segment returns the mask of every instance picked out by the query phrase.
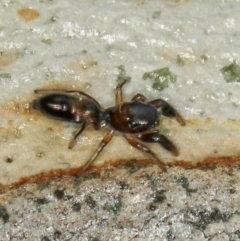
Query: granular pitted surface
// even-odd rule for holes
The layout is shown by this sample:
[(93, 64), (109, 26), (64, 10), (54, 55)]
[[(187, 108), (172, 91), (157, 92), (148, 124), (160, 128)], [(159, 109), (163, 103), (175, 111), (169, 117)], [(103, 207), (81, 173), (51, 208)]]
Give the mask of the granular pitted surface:
[(240, 196), (238, 184), (240, 180), (239, 167), (219, 167), (209, 170), (202, 170), (198, 169), (188, 170), (179, 167), (169, 168), (168, 173), (161, 173), (156, 166), (140, 166), (128, 161), (126, 165), (115, 169), (111, 168), (96, 172), (90, 173), (84, 177), (72, 177), (58, 178), (39, 183), (28, 184), (7, 192), (1, 195), (0, 217), (1, 223), (0, 233), (3, 240), (117, 240), (219, 240), (240, 240), (238, 232), (240, 226), (239, 206)]

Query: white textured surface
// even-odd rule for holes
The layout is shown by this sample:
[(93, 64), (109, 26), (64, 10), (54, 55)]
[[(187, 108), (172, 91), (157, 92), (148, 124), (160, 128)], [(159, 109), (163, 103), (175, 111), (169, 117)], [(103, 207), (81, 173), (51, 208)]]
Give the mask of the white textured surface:
[[(239, 63), (239, 34), (238, 23), (240, 19), (238, 12), (238, 1), (172, 1), (162, 1), (157, 3), (153, 1), (102, 1), (98, 3), (94, 1), (66, 1), (62, 3), (43, 1), (28, 1), (24, 0), (16, 2), (6, 1), (1, 8), (1, 40), (0, 47), (2, 52), (11, 55), (12, 64), (2, 67), (1, 72), (11, 74), (11, 80), (1, 81), (1, 103), (26, 94), (31, 93), (33, 89), (47, 85), (52, 80), (67, 82), (69, 87), (74, 86), (83, 90), (90, 83), (88, 93), (95, 97), (105, 106), (113, 105), (114, 99), (113, 90), (116, 84), (117, 66), (124, 64), (128, 75), (132, 76), (132, 81), (125, 92), (129, 97), (138, 92), (144, 92), (150, 99), (159, 97), (159, 92), (152, 89), (150, 80), (143, 81), (142, 76), (145, 72), (164, 67), (169, 67), (172, 72), (177, 75), (177, 82), (162, 92), (161, 96), (171, 101), (187, 117), (199, 117), (226, 118), (239, 118), (240, 114), (236, 109), (240, 103), (238, 92), (239, 84), (232, 84), (226, 83), (221, 74), (220, 69), (235, 60)], [(25, 22), (16, 12), (23, 7), (34, 9), (39, 13), (39, 17), (33, 21)], [(180, 67), (177, 63), (177, 58), (180, 54), (183, 58), (185, 65)], [(202, 56), (207, 56), (208, 60), (203, 62)]]

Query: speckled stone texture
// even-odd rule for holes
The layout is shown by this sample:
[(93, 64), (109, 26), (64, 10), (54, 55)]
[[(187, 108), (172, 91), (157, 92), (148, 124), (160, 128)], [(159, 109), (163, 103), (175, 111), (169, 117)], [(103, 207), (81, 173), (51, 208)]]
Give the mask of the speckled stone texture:
[[(185, 161), (194, 166), (210, 157), (214, 162), (225, 157), (225, 162), (240, 161), (239, 145), (240, 141), (240, 104), (239, 85), (240, 77), (239, 0), (225, 1), (177, 0), (159, 1), (151, 0), (147, 1), (83, 0), (53, 1), (43, 0), (23, 0), (19, 1), (3, 0), (0, 4), (0, 72), (0, 139), (0, 185), (10, 185), (32, 176), (57, 170), (63, 171), (78, 168), (84, 165), (97, 148), (107, 130), (94, 131), (90, 124), (81, 135), (73, 149), (68, 150), (68, 144), (74, 132), (80, 127), (47, 118), (32, 110), (31, 105), (33, 100), (40, 97), (33, 90), (44, 88), (71, 89), (83, 91), (97, 100), (104, 109), (115, 105), (115, 90), (118, 77), (123, 74), (131, 77), (131, 81), (123, 87), (123, 100), (128, 101), (138, 93), (145, 95), (148, 101), (160, 98), (166, 100), (177, 109), (186, 120), (186, 127), (179, 126), (175, 121), (169, 122), (167, 118), (160, 118), (161, 126), (156, 128), (176, 145), (180, 153), (179, 157), (174, 157), (157, 145), (148, 145), (164, 162), (169, 163)], [(116, 161), (129, 158), (142, 159), (147, 157), (139, 151), (130, 147), (122, 135), (116, 132), (113, 139), (93, 164), (100, 166), (109, 161)]]
[(98, 173), (91, 173), (83, 177), (66, 177), (38, 183), (28, 184), (1, 194), (0, 217), (0, 241), (35, 240), (87, 240), (91, 241), (118, 240), (150, 240), (175, 241), (188, 240), (205, 241), (209, 240), (234, 241), (240, 240), (240, 216), (239, 212), (240, 194), (239, 186), (240, 176), (239, 166), (231, 167), (220, 167), (203, 170), (196, 169), (188, 170), (177, 167), (169, 168), (167, 173), (163, 173), (155, 166), (142, 166), (128, 161), (123, 167), (105, 169)]

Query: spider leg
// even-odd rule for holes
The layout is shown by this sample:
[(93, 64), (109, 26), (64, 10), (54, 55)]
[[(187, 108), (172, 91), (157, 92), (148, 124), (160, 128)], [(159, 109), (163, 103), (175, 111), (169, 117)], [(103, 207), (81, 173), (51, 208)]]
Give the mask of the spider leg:
[(71, 90), (51, 89), (37, 89), (33, 91), (38, 94), (56, 93), (60, 93), (61, 95), (61, 93), (65, 94), (63, 93), (76, 94), (82, 96), (83, 96), (88, 99), (91, 99), (96, 105), (100, 107), (100, 104), (92, 97), (84, 92), (75, 90)]
[(40, 94), (53, 93), (73, 93), (81, 95), (92, 98), (92, 97), (85, 93), (85, 92), (74, 90), (57, 89), (37, 89), (33, 91), (35, 92), (34, 93)]
[(147, 103), (151, 105), (152, 105), (157, 108), (162, 108), (162, 114), (165, 116), (172, 118), (174, 117), (178, 121), (180, 125), (184, 126), (185, 125), (185, 121), (183, 117), (179, 114), (176, 109), (169, 104), (169, 103), (162, 99), (156, 99), (149, 102)]
[(126, 82), (130, 81), (131, 78), (130, 77), (126, 77), (122, 82), (117, 85), (116, 90), (116, 97), (115, 95), (116, 101), (116, 105), (120, 105), (122, 102), (122, 87)]
[(62, 93), (66, 91), (65, 90), (53, 89), (36, 89), (35, 88), (34, 93), (38, 94), (42, 94), (49, 93), (58, 92)]
[(138, 93), (130, 100), (133, 101), (140, 101), (145, 102), (146, 98), (145, 96), (139, 93)]
[(84, 130), (86, 126), (86, 122), (84, 122), (81, 126), (76, 132), (73, 137), (70, 141), (68, 147), (70, 149), (72, 149), (76, 143), (77, 138)]
[(163, 171), (166, 171), (166, 167), (165, 163), (160, 160), (153, 151), (152, 152), (149, 148), (138, 141), (130, 135), (128, 134), (126, 134), (124, 135), (129, 144), (138, 149), (144, 152), (150, 156), (151, 156), (151, 157)]
[(169, 151), (174, 155), (177, 156), (179, 153), (177, 147), (165, 136), (161, 134), (160, 134), (156, 131), (157, 132), (153, 132), (145, 133), (137, 135), (137, 138), (144, 142), (151, 143), (158, 143), (164, 148)]
[(33, 93), (40, 94), (56, 93), (73, 93), (86, 96), (90, 96), (82, 91), (76, 90), (72, 90), (56, 89), (37, 89), (33, 91), (35, 92)]
[(104, 148), (111, 140), (113, 136), (114, 132), (114, 130), (112, 130), (108, 132), (104, 137), (100, 143), (97, 150), (94, 153), (84, 165), (81, 170), (81, 172), (85, 171), (87, 169), (90, 164), (92, 164), (97, 157)]

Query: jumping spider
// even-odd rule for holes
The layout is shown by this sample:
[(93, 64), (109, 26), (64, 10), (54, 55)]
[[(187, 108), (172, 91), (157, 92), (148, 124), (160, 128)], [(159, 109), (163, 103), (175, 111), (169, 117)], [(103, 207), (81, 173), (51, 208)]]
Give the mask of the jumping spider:
[[(107, 109), (103, 109), (95, 99), (84, 92), (72, 90), (42, 89), (35, 90), (35, 93), (46, 94), (41, 97), (34, 100), (32, 104), (33, 108), (50, 117), (63, 121), (73, 122), (81, 125), (70, 142), (69, 145), (69, 149), (73, 148), (76, 142), (77, 137), (82, 133), (88, 124), (92, 124), (94, 129), (98, 130), (106, 125), (111, 129), (104, 137), (100, 143), (98, 148), (85, 164), (82, 170), (85, 170), (97, 157), (103, 149), (111, 140), (114, 134), (114, 131), (119, 131), (123, 135), (130, 145), (148, 154), (158, 165), (163, 171), (166, 171), (166, 165), (158, 158), (154, 152), (141, 142), (152, 143), (158, 143), (164, 148), (169, 151), (174, 155), (178, 155), (178, 151), (175, 145), (166, 137), (158, 132), (155, 128), (159, 125), (159, 121), (161, 114), (170, 118), (174, 117), (182, 126), (186, 124), (183, 118), (172, 106), (162, 99), (157, 99), (147, 102), (145, 96), (139, 93), (134, 96), (130, 102), (122, 102), (122, 86), (131, 78), (127, 78), (116, 86), (116, 105)], [(157, 110), (161, 108), (161, 113)]]

